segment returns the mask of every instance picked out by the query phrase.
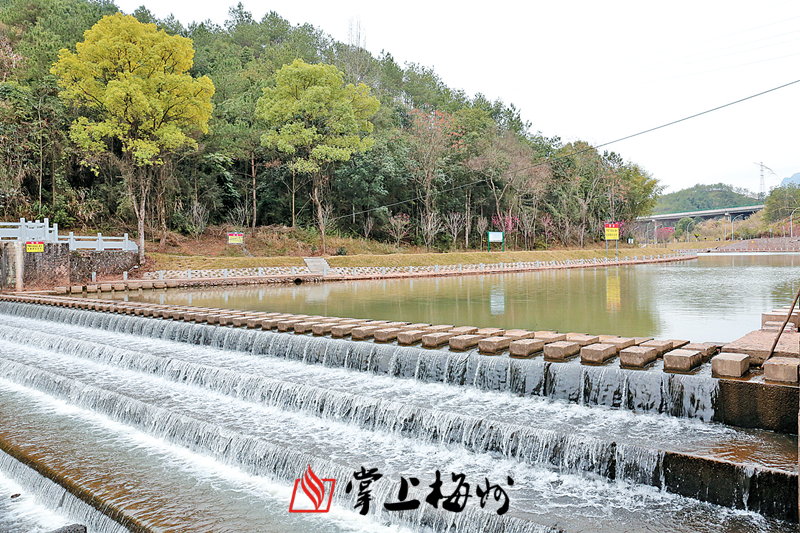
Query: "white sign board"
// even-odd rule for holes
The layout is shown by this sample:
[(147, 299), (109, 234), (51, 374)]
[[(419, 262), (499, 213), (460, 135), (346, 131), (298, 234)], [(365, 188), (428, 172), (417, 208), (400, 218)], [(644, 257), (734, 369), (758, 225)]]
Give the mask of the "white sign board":
[(504, 241), (503, 236), (503, 232), (488, 232), (488, 242), (492, 243), (493, 242), (501, 243)]

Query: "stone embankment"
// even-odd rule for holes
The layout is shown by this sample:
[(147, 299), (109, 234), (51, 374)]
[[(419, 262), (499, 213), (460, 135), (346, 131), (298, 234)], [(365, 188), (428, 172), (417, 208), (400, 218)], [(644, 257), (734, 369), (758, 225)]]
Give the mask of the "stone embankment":
[(673, 254), (636, 256), (622, 259), (610, 258), (555, 261), (515, 262), (487, 264), (463, 264), (393, 267), (333, 267), (324, 273), (311, 273), (307, 267), (268, 267), (233, 269), (199, 270), (166, 270), (144, 273), (141, 280), (121, 280), (111, 283), (92, 284), (55, 287), (58, 294), (86, 292), (90, 293), (145, 289), (158, 289), (184, 287), (292, 283), (380, 279), (513, 273), (559, 269), (592, 268), (657, 263), (664, 263), (696, 259), (697, 255), (694, 251), (681, 251)]

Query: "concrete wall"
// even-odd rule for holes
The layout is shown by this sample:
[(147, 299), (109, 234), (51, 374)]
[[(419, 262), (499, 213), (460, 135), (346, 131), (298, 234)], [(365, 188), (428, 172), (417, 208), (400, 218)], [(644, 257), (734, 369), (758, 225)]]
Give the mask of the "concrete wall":
[(26, 242), (8, 241), (0, 243), (0, 290), (20, 290), (25, 289), (48, 288), (67, 284), (69, 280), (69, 245), (65, 243), (44, 243), (42, 252), (35, 253), (26, 251)]
[(70, 252), (70, 274), (69, 278), (70, 284), (84, 284), (91, 281), (92, 272), (96, 272), (98, 277), (111, 275), (118, 276), (124, 271), (128, 271), (138, 265), (138, 253), (121, 251), (97, 251), (82, 250)]
[[(20, 258), (18, 256), (16, 242), (10, 241), (0, 242), (0, 290), (14, 290), (17, 285), (17, 272), (21, 271), (19, 262)], [(21, 279), (18, 281), (21, 283)]]

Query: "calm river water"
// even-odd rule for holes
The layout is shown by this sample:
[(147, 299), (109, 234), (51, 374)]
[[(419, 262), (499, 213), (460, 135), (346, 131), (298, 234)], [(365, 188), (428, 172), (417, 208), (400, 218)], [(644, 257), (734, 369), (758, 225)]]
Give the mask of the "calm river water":
[(342, 282), (319, 284), (145, 291), (127, 295), (131, 300), (249, 310), (290, 312), (300, 314), (363, 318), (489, 327), (516, 328), (685, 339), (697, 342), (728, 342), (760, 327), (760, 313), (791, 303), (800, 281), (800, 254), (715, 254), (701, 256), (696, 260), (663, 264), (454, 277)]

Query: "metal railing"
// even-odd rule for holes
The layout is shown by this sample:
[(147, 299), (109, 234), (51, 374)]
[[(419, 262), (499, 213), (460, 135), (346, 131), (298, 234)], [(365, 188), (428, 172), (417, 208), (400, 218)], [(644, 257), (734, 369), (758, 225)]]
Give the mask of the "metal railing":
[(101, 232), (94, 236), (84, 236), (76, 235), (72, 232), (65, 236), (59, 236), (57, 223), (50, 225), (48, 217), (41, 221), (28, 221), (22, 217), (19, 222), (0, 222), (0, 240), (25, 242), (34, 241), (50, 243), (68, 243), (70, 251), (79, 250), (94, 250), (98, 251), (115, 250), (138, 252), (138, 246), (134, 241), (130, 240), (127, 233), (120, 237), (103, 236)]

